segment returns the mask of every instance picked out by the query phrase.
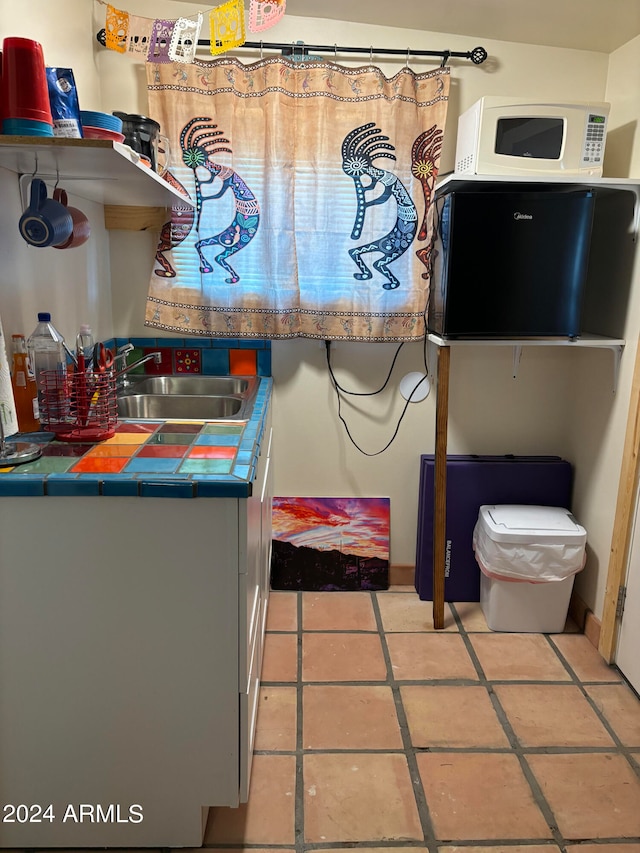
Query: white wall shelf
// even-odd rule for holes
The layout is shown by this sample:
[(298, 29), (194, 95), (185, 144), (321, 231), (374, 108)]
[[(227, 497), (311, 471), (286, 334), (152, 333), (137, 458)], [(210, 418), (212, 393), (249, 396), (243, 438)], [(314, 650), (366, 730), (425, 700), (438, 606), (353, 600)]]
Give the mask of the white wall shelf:
[(575, 339), (565, 338), (516, 338), (494, 339), (490, 338), (466, 339), (452, 339), (429, 333), (427, 337), (429, 342), (439, 347), (482, 346), (502, 347), (508, 346), (513, 348), (513, 377), (516, 378), (523, 347), (605, 348), (611, 351), (614, 357), (613, 370), (613, 393), (616, 392), (620, 365), (625, 343), (624, 339), (608, 338), (603, 336), (591, 334), (584, 334)]
[(106, 140), (8, 136), (0, 134), (0, 166), (20, 175), (37, 176), (46, 181), (58, 180), (69, 193), (105, 205), (170, 207), (178, 202), (189, 207), (195, 206), (191, 200), (177, 191), (153, 171), (140, 163), (138, 155), (126, 145)]

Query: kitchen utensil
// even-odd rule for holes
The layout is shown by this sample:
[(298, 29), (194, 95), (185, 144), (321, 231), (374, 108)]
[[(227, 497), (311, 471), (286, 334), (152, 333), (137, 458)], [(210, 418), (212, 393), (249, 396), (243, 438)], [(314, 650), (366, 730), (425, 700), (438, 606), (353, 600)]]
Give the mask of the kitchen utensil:
[(73, 223), (72, 232), (69, 237), (64, 243), (55, 245), (54, 248), (61, 249), (73, 248), (81, 245), (87, 241), (91, 233), (91, 227), (88, 219), (84, 213), (78, 208), (68, 205), (67, 192), (61, 188), (54, 188), (54, 199), (63, 205), (71, 215)]
[(93, 369), (95, 374), (103, 374), (109, 370), (110, 370), (114, 363), (114, 356), (112, 351), (104, 346), (103, 342), (99, 342), (95, 344), (93, 352)]
[(168, 138), (160, 133), (160, 125), (154, 120), (143, 115), (135, 114), (129, 114), (115, 111), (114, 115), (122, 120), (122, 131), (125, 136), (125, 143), (138, 153), (149, 158), (153, 169), (162, 177), (170, 166), (170, 146)]
[(39, 121), (53, 127), (42, 45), (36, 41), (30, 39), (15, 37), (8, 37), (3, 39), (3, 64), (1, 101), (3, 109), (3, 119), (23, 119)]
[(73, 233), (73, 217), (67, 208), (57, 200), (48, 198), (46, 184), (40, 179), (34, 177), (31, 183), (30, 202), (19, 221), (19, 231), (25, 241), (31, 245), (38, 247), (56, 246), (67, 241)]

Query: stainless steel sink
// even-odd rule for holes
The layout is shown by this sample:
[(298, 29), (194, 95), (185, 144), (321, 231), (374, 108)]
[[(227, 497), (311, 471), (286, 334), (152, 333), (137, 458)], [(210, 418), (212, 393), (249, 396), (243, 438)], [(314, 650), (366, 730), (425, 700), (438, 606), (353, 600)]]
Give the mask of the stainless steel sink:
[(221, 420), (227, 419), (248, 420), (251, 416), (259, 381), (256, 377), (212, 376), (149, 376), (138, 378), (130, 377), (126, 387), (119, 391), (117, 397), (118, 416), (122, 418), (159, 420), (168, 419)]
[(250, 386), (257, 381), (252, 377), (184, 375), (182, 376), (154, 376), (141, 378), (137, 380), (130, 376), (130, 393), (141, 394), (171, 395), (175, 394), (184, 395), (201, 395), (212, 396), (245, 395), (249, 392)]

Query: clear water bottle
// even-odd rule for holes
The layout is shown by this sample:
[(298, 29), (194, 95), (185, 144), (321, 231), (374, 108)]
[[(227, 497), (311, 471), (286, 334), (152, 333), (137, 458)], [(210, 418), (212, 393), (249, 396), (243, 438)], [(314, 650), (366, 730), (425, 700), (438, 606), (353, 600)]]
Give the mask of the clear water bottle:
[(65, 417), (67, 391), (66, 386), (66, 356), (63, 337), (52, 324), (50, 312), (38, 313), (38, 324), (27, 340), (27, 346), (30, 362), (38, 384), (38, 400), (41, 423), (61, 422)]
[(85, 367), (87, 368), (91, 367), (93, 355), (94, 341), (92, 330), (90, 326), (82, 323), (76, 338), (76, 356), (80, 355), (84, 356)]

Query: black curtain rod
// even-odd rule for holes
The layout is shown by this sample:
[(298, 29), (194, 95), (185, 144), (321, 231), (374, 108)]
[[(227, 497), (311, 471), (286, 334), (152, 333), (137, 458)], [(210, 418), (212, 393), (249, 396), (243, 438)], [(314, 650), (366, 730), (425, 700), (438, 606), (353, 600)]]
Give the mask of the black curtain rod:
[[(339, 53), (350, 53), (369, 54), (372, 58), (374, 54), (385, 55), (403, 56), (409, 59), (413, 57), (441, 57), (443, 66), (452, 57), (470, 59), (474, 64), (481, 65), (487, 58), (487, 51), (482, 47), (476, 47), (470, 51), (464, 52), (444, 50), (440, 51), (415, 50), (408, 48), (404, 50), (386, 48), (364, 47), (349, 47), (334, 45), (309, 45), (304, 43), (245, 42), (237, 48), (284, 50), (290, 56), (307, 56), (309, 52)], [(210, 46), (210, 40), (198, 40), (198, 46)]]

